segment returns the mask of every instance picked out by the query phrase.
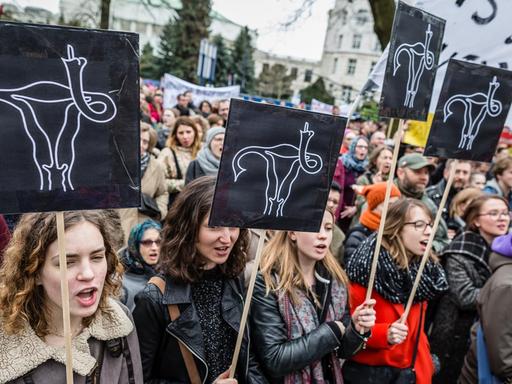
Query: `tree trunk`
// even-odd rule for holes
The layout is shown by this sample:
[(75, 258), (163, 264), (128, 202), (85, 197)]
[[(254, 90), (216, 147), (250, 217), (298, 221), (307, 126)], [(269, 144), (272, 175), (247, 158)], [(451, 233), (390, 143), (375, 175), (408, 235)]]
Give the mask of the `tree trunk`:
[(101, 11), (100, 28), (103, 29), (108, 29), (109, 27), (110, 10), (110, 6), (111, 0), (101, 0)]
[(395, 10), (395, 0), (369, 0), (374, 20), (374, 30), (378, 38), (383, 50), (386, 47), (390, 39), (391, 33)]

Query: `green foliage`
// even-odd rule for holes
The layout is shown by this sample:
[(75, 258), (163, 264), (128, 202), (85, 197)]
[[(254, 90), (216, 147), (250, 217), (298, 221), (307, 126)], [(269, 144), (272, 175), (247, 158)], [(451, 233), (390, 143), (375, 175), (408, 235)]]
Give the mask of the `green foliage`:
[(140, 61), (140, 74), (143, 78), (154, 79), (159, 79), (158, 73), (157, 60), (156, 56), (153, 53), (153, 49), (150, 43), (148, 42), (143, 46)]
[(379, 106), (378, 102), (372, 99), (367, 99), (362, 105), (359, 111), (359, 112), (361, 116), (362, 117), (367, 120), (378, 121), (379, 119), (378, 113), (379, 107)]
[(174, 21), (170, 20), (163, 29), (159, 51), (158, 70), (159, 77), (167, 72), (188, 81), (197, 83), (197, 64), (201, 39), (208, 38), (209, 31), (208, 31), (211, 21), (210, 15), (211, 5), (211, 0), (182, 0), (182, 7), (178, 12), (178, 19)]
[(290, 97), (293, 92), (290, 88), (295, 77), (290, 74), (287, 74), (288, 71), (285, 65), (279, 64), (275, 64), (269, 68), (265, 67), (258, 78), (257, 92), (263, 96), (281, 99), (281, 98), (286, 99)]
[(395, 10), (395, 0), (369, 0), (374, 20), (374, 30), (378, 38), (383, 50), (386, 47), (390, 39), (391, 33)]
[(215, 77), (214, 86), (228, 86), (229, 76), (232, 72), (232, 60), (230, 51), (226, 45), (221, 35), (215, 35), (212, 42), (217, 46), (217, 55), (215, 73)]
[(309, 104), (313, 98), (322, 102), (329, 104), (334, 104), (335, 99), (327, 90), (324, 82), (322, 77), (318, 77), (318, 79), (312, 84), (305, 88), (301, 90), (300, 95), (301, 93), (301, 101), (305, 102)]
[(255, 87), (255, 69), (253, 55), (254, 47), (253, 49), (251, 38), (248, 27), (246, 26), (241, 30), (234, 43), (233, 53), (232, 51), (233, 66), (235, 77), (235, 84), (239, 84), (241, 87), (241, 91), (245, 93), (250, 93), (254, 91)]

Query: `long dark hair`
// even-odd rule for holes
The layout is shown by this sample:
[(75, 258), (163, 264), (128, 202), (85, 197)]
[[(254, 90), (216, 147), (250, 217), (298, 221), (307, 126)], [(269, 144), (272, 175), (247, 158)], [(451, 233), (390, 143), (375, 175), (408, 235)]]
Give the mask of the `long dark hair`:
[[(159, 267), (161, 272), (182, 283), (194, 283), (201, 279), (203, 272), (204, 262), (197, 250), (196, 245), (201, 224), (205, 218), (209, 215), (213, 198), (215, 186), (215, 176), (205, 176), (197, 179), (188, 184), (180, 193), (174, 202), (166, 218), (162, 235), (161, 260)], [(229, 278), (234, 278), (240, 275), (245, 267), (245, 254), (247, 247), (247, 230), (241, 229), (237, 240), (226, 263), (219, 266), (223, 275)]]

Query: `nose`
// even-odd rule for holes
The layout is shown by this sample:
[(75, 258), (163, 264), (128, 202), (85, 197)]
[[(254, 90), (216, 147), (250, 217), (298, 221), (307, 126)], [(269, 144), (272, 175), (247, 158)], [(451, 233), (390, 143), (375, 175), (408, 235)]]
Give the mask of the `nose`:
[(231, 238), (230, 234), (230, 230), (229, 227), (223, 227), (221, 230), (219, 238), (220, 241), (224, 243), (229, 243)]
[(432, 225), (426, 225), (424, 232), (424, 234), (428, 235), (430, 236), (432, 232)]
[(320, 239), (326, 239), (327, 237), (327, 232), (323, 229), (321, 229), (319, 233), (318, 231), (317, 237)]
[(94, 277), (94, 272), (91, 265), (90, 261), (86, 261), (80, 264), (80, 270), (77, 276), (78, 281), (79, 280), (92, 280)]

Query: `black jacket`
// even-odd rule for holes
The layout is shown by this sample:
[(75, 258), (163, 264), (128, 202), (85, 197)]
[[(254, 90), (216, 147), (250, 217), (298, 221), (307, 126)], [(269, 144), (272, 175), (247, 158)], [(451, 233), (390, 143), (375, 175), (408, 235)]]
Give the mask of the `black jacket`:
[(206, 176), (206, 174), (201, 167), (199, 161), (196, 159), (191, 161), (187, 169), (185, 179), (185, 185), (198, 178), (204, 176)]
[[(192, 302), (192, 290), (190, 284), (178, 284), (166, 276), (166, 286), (164, 296), (155, 285), (149, 284), (135, 298), (136, 305), (133, 315), (139, 339), (142, 363), (144, 374), (144, 382), (150, 384), (190, 383), (188, 375), (177, 340), (181, 340), (193, 354), (199, 373), (204, 383), (208, 374), (208, 367), (206, 363), (203, 341), (198, 315)], [(243, 309), (243, 294), (241, 281), (232, 279), (226, 279), (223, 287), (222, 314), (224, 320), (238, 333)], [(237, 365), (236, 376), (239, 383), (251, 384), (256, 383), (268, 383), (260, 371), (253, 357), (249, 352), (250, 346), (248, 326), (246, 327), (244, 341), (242, 345)], [(173, 323), (170, 319), (167, 308), (167, 304), (178, 304), (180, 311), (180, 315)]]
[(357, 224), (351, 229), (347, 235), (345, 245), (344, 262), (347, 266), (348, 261), (355, 251), (363, 241), (367, 239), (373, 232), (372, 230), (361, 224)]
[[(266, 294), (266, 287), (262, 276), (258, 274), (254, 290), (251, 308), (251, 328), (253, 335), (253, 342), (256, 354), (264, 372), (272, 383), (281, 383), (285, 375), (302, 369), (313, 362), (320, 360), (329, 353), (337, 349), (339, 358), (349, 358), (363, 348), (364, 340), (370, 334), (359, 335), (353, 327), (347, 305), (347, 310), (342, 321), (346, 327), (345, 335), (337, 335), (329, 323), (325, 322), (305, 336), (289, 341), (286, 324), (280, 313), (277, 297), (274, 293)], [(325, 302), (322, 297), (320, 302)]]

